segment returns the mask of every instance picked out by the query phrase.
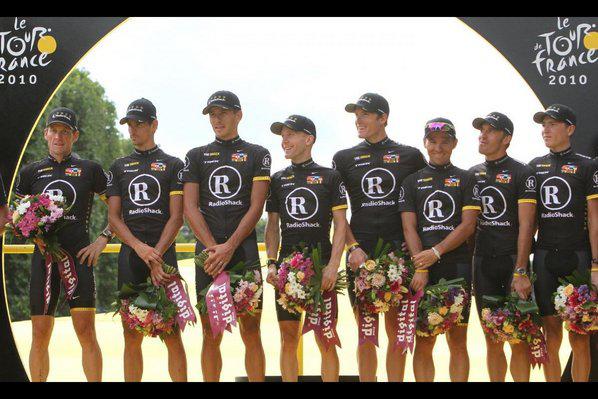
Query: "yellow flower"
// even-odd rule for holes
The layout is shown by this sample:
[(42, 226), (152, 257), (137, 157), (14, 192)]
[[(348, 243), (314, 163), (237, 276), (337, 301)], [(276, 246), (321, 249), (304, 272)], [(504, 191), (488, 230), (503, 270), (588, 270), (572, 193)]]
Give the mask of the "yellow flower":
[(428, 314), (428, 323), (433, 326), (440, 324), (443, 320), (442, 316), (435, 312), (431, 312), (433, 313)]
[(590, 322), (592, 321), (592, 317), (589, 316), (591, 315), (585, 314), (584, 314), (582, 318), (582, 321), (585, 322)]
[(384, 295), (385, 302), (386, 300), (387, 302), (391, 300), (392, 296), (393, 295), (389, 292), (386, 292)]
[(573, 285), (571, 283), (564, 288), (564, 291), (565, 295), (569, 296), (573, 293), (574, 289)]
[(18, 220), (19, 216), (19, 213), (15, 211), (13, 214), (12, 221), (16, 224)]
[(365, 262), (365, 266), (366, 270), (371, 271), (375, 270), (376, 264), (374, 260), (368, 260)]
[(514, 326), (508, 323), (505, 323), (503, 326), (503, 331), (504, 331), (509, 334), (513, 333), (514, 329)]
[(445, 316), (448, 312), (448, 308), (446, 307), (441, 307), (439, 310), (439, 314), (443, 316)]
[(291, 294), (291, 287), (290, 283), (286, 283), (285, 286), (285, 293), (289, 295)]
[(303, 280), (305, 276), (303, 272), (301, 271), (300, 270), (297, 274), (297, 278), (299, 281), (303, 281)]

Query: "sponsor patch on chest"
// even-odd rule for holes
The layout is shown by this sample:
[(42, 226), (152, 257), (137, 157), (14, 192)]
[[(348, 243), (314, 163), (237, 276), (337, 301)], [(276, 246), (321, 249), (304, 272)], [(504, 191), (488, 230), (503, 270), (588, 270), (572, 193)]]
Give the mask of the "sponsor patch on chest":
[(82, 169), (77, 167), (69, 167), (65, 169), (65, 175), (75, 177), (80, 177), (81, 175)]
[(399, 163), (400, 158), (399, 154), (385, 154), (383, 157), (383, 163)]
[(454, 177), (449, 177), (444, 180), (444, 185), (447, 187), (459, 187), (460, 185), (460, 178)]
[(318, 175), (314, 175), (312, 176), (307, 176), (306, 180), (307, 182), (307, 184), (322, 184), (323, 182), (323, 177)]
[(153, 171), (157, 171), (162, 172), (166, 170), (166, 164), (162, 162), (154, 162), (150, 164), (150, 169)]
[(578, 168), (576, 165), (563, 165), (561, 168), (562, 173), (574, 174), (577, 172)]
[(501, 173), (496, 175), (496, 182), (499, 183), (507, 184), (511, 182), (512, 176), (511, 174), (505, 173)]
[(247, 160), (247, 153), (243, 152), (236, 152), (231, 155), (231, 160), (234, 162), (246, 162)]

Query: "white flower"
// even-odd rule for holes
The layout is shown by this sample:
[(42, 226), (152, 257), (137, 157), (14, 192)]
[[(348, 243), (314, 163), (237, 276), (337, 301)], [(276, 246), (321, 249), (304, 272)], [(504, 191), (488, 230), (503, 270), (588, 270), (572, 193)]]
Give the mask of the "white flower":
[(462, 304), (463, 300), (464, 299), (462, 294), (461, 294), (457, 296), (456, 295), (454, 302), (455, 306), (456, 304), (457, 306)]
[(21, 215), (23, 215), (27, 212), (26, 211), (30, 206), (31, 205), (30, 202), (21, 202), (16, 208), (17, 212)]

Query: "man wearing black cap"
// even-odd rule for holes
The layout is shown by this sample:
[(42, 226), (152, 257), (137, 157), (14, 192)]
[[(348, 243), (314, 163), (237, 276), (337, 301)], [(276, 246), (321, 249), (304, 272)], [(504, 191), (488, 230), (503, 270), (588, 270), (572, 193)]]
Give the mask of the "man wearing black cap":
[[(198, 294), (212, 283), (213, 279), (221, 272), (243, 261), (246, 267), (259, 270), (259, 258), (255, 227), (262, 213), (270, 181), (270, 154), (266, 148), (244, 141), (239, 137), (238, 126), (242, 118), (242, 111), (238, 96), (228, 91), (219, 91), (211, 95), (203, 111), (204, 115), (208, 114), (216, 138), (212, 143), (190, 150), (187, 154), (183, 173), (184, 189), (184, 208), (185, 216), (197, 239), (196, 254), (206, 251), (210, 254), (203, 268), (196, 266), (196, 290)], [(246, 350), (245, 363), (249, 381), (263, 381), (265, 377), (265, 357), (261, 341), (260, 327), (261, 312), (240, 317), (240, 331)], [(219, 381), (222, 364), (220, 345), (222, 335), (213, 336), (207, 314), (201, 314), (203, 336), (202, 347), (202, 372), (205, 381)]]
[[(552, 296), (560, 284), (558, 279), (572, 274), (574, 270), (586, 271), (590, 269), (595, 280), (598, 269), (598, 238), (596, 220), (598, 212), (598, 185), (596, 177), (596, 165), (590, 158), (573, 152), (570, 141), (576, 127), (576, 116), (572, 109), (562, 104), (554, 104), (542, 112), (536, 113), (533, 118), (536, 123), (542, 124), (542, 136), (546, 145), (550, 150), (549, 154), (533, 159), (530, 163), (535, 172), (539, 191), (538, 216), (538, 239), (534, 254), (533, 269), (537, 277), (534, 287), (535, 295), (543, 318), (549, 362), (543, 367), (546, 381), (560, 381), (561, 373), (559, 350), (562, 339), (562, 321), (556, 314)], [(573, 353), (573, 359), (571, 372), (573, 381), (587, 381), (590, 370), (590, 344), (589, 335), (584, 335), (569, 331), (569, 339)]]
[[(512, 121), (504, 114), (497, 112), (492, 112), (486, 116), (473, 119), (472, 126), (479, 131), (479, 152), (485, 156), (485, 162), (471, 168), (480, 191), (482, 211), (479, 217), (475, 240), (474, 263), (474, 289), (478, 313), (481, 317), (484, 295), (506, 296), (513, 290), (517, 292), (521, 299), (528, 299), (532, 289), (529, 277), (529, 260), (535, 228), (536, 204), (536, 179), (532, 168), (508, 156), (507, 149), (511, 142), (514, 129)], [(494, 342), (488, 335), (486, 339), (487, 355), (487, 364), (490, 381), (505, 381), (507, 366), (504, 350), (504, 342)], [(510, 370), (514, 381), (529, 381), (530, 373), (530, 364), (527, 343), (511, 344), (512, 352)]]
[[(312, 148), (316, 138), (316, 128), (311, 120), (301, 115), (291, 115), (283, 122), (276, 122), (271, 125), (271, 132), (281, 136), (285, 158), (291, 160), (291, 165), (274, 174), (266, 207), (268, 214), (265, 239), (268, 258), (268, 282), (276, 286), (277, 266), (286, 257), (293, 253), (298, 245), (305, 245), (311, 248), (321, 246), (322, 263), (328, 266), (323, 269), (322, 289), (328, 291), (334, 288), (342, 254), (347, 223), (345, 214), (347, 207), (345, 189), (339, 173), (335, 170), (318, 165), (312, 159)], [(281, 355), (280, 362), (283, 381), (297, 381), (298, 377), (297, 349), (300, 333), (300, 321), (301, 315), (288, 312), (279, 304), (279, 295), (276, 291), (276, 308), (281, 334)], [(322, 381), (339, 381), (339, 362), (335, 345), (325, 346), (316, 334), (316, 341), (322, 357)], [(334, 232), (332, 245), (330, 241), (330, 224), (334, 219)], [(278, 253), (281, 236), (282, 244)]]
[[(371, 255), (380, 237), (395, 249), (401, 249), (403, 241), (400, 212), (397, 207), (400, 188), (404, 178), (427, 165), (420, 151), (415, 148), (397, 143), (387, 136), (386, 129), (389, 113), (389, 104), (385, 98), (375, 93), (366, 93), (355, 103), (347, 104), (345, 110), (350, 113), (354, 113), (358, 137), (363, 140), (359, 145), (335, 153), (332, 166), (339, 171), (346, 185), (351, 205), (351, 220), (346, 237), (347, 253), (347, 272), (349, 284), (348, 293), (353, 306), (356, 320), (359, 320), (359, 311), (355, 306), (354, 281), (354, 271)], [(373, 343), (367, 342), (357, 347), (360, 381), (376, 381), (377, 360), (376, 349)], [(403, 381), (405, 357), (400, 350), (389, 344), (386, 359), (388, 381)], [(386, 329), (389, 339), (393, 339), (396, 328), (396, 309), (392, 308), (385, 316)]]
[[(154, 137), (158, 127), (158, 123), (155, 106), (148, 99), (142, 98), (132, 102), (128, 107), (126, 116), (119, 121), (121, 125), (126, 123), (134, 149), (132, 154), (115, 160), (108, 175), (109, 218), (111, 225), (122, 242), (118, 260), (118, 290), (125, 284), (134, 285), (144, 283), (149, 276), (155, 285), (165, 284), (168, 280), (168, 275), (162, 270), (162, 262), (177, 268), (177, 263), (174, 240), (183, 222), (182, 182), (179, 175), (184, 166), (182, 161), (165, 153), (156, 145)], [(128, 327), (127, 323), (123, 320), (123, 327), (125, 344), (124, 355), (124, 373), (125, 381), (141, 381), (143, 369), (142, 346), (143, 335)], [(173, 333), (163, 338), (168, 351), (168, 367), (172, 381), (183, 382), (187, 380), (186, 356), (181, 337), (181, 333), (175, 324)]]
[[(406, 178), (402, 185), (399, 202), (405, 238), (416, 269), (410, 288), (415, 292), (423, 289), (428, 285), (435, 285), (442, 279), (463, 278), (466, 283), (464, 287), (468, 294), (468, 300), (456, 325), (449, 329), (446, 334), (447, 342), (450, 352), (450, 377), (452, 382), (463, 382), (468, 380), (469, 368), (469, 359), (467, 349), (467, 326), (470, 308), (471, 290), (471, 259), (465, 241), (474, 233), (480, 208), (479, 190), (471, 173), (454, 166), (451, 162), (451, 156), (457, 142), (454, 124), (446, 118), (436, 118), (426, 122), (424, 144), (429, 156), (428, 166)], [(437, 336), (421, 336), (417, 334), (413, 365), (416, 381), (434, 381), (434, 372), (433, 350)]]
[[(106, 176), (101, 166), (94, 161), (81, 159), (72, 154), (72, 148), (79, 136), (77, 117), (74, 111), (61, 107), (50, 112), (44, 132), (44, 137), (48, 144), (49, 155), (44, 159), (27, 165), (20, 170), (15, 187), (15, 194), (18, 200), (29, 195), (43, 193), (64, 197), (71, 208), (64, 218), (66, 226), (58, 232), (58, 243), (73, 257), (77, 279), (77, 285), (69, 303), (73, 324), (82, 348), (83, 368), (88, 381), (100, 381), (102, 373), (102, 358), (95, 331), (95, 282), (92, 268), (111, 237), (111, 232), (107, 229), (90, 245), (88, 229), (94, 194), (99, 195), (105, 202)], [(29, 362), (32, 381), (46, 381), (49, 370), (49, 359), (48, 348), (54, 322), (54, 316), (62, 284), (67, 287), (70, 276), (62, 275), (57, 263), (46, 265), (45, 260), (43, 243), (38, 242), (32, 258), (30, 285), (30, 303), (33, 334)], [(50, 269), (51, 278), (46, 279), (46, 269)]]

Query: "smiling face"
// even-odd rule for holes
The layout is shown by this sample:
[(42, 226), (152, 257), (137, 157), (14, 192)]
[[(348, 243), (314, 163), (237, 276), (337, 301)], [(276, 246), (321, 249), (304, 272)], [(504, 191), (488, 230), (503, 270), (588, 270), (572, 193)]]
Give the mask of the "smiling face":
[(210, 107), (209, 113), (210, 123), (217, 138), (224, 140), (228, 140), (234, 138), (238, 134), (237, 132), (238, 126), (242, 117), (242, 110), (236, 110), (226, 109), (216, 106)]
[(158, 126), (158, 121), (154, 119), (151, 123), (147, 121), (141, 122), (132, 119), (128, 119), (127, 123), (129, 135), (132, 143), (136, 148), (145, 148), (149, 144), (153, 143), (153, 138)]
[(558, 151), (568, 148), (570, 145), (570, 136), (574, 133), (575, 127), (566, 123), (547, 116), (545, 116), (542, 123), (542, 137), (545, 143), (546, 147)]
[(79, 131), (74, 131), (66, 125), (58, 122), (55, 122), (48, 126), (44, 131), (44, 137), (48, 144), (48, 151), (52, 156), (61, 158), (70, 154), (74, 143), (78, 140), (79, 135)]
[(374, 112), (368, 112), (360, 108), (356, 108), (354, 114), (355, 112), (355, 123), (357, 130), (359, 138), (363, 139), (367, 139), (377, 135), (384, 130), (387, 122), (387, 115), (385, 114), (380, 115)]
[(502, 131), (495, 128), (491, 125), (485, 122), (480, 129), (479, 140), (479, 153), (486, 156), (496, 154), (506, 150), (511, 140), (511, 136), (506, 134)]
[(457, 139), (445, 132), (441, 131), (436, 131), (428, 134), (424, 140), (424, 146), (428, 153), (430, 163), (437, 165), (449, 164), (452, 152), (456, 146), (458, 141)]
[(284, 126), (281, 132), (282, 141), (281, 146), (284, 152), (286, 160), (287, 158), (292, 160), (305, 158), (305, 155), (309, 153), (315, 140), (313, 136), (301, 131), (295, 131)]

